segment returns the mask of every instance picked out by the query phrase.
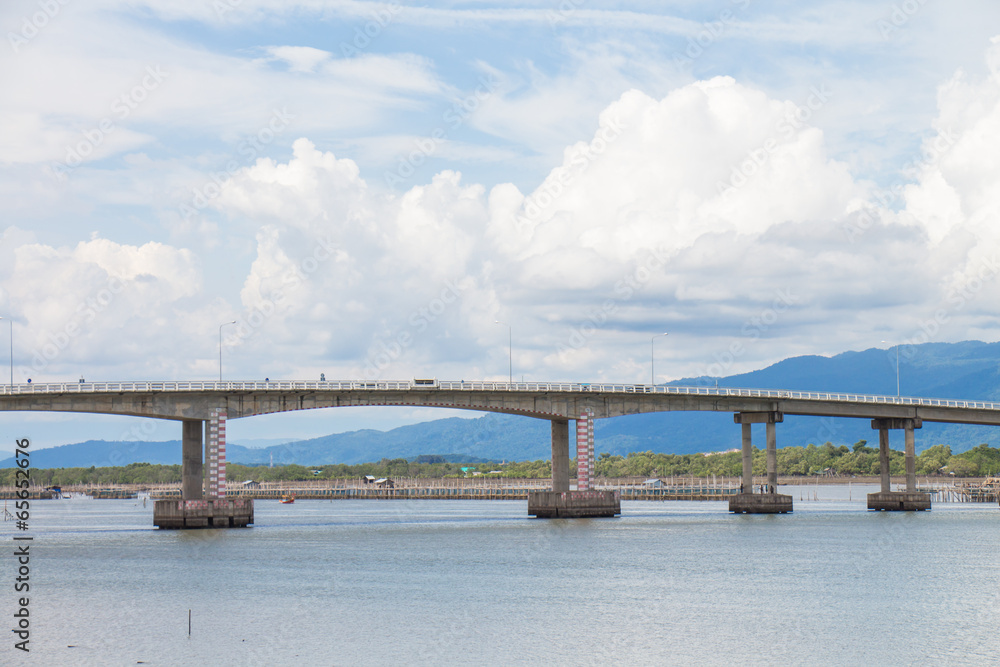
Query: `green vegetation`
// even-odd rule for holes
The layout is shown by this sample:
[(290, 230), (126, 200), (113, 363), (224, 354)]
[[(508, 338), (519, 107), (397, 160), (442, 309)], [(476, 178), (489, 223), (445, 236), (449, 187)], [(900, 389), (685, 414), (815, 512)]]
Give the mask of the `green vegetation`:
[[(77, 484), (92, 484), (96, 485), (115, 484), (146, 484), (177, 483), (181, 482), (181, 465), (165, 465), (142, 463), (133, 463), (126, 466), (105, 467), (42, 469), (31, 469), (31, 480), (34, 485), (43, 486), (67, 486)], [(15, 468), (0, 469), (0, 486), (11, 486), (15, 484)]]
[[(632, 453), (624, 457), (602, 453), (595, 463), (596, 475), (603, 477), (642, 476), (739, 476), (742, 471), (742, 457), (739, 451), (716, 454), (671, 455), (648, 452)], [(867, 447), (867, 441), (861, 440), (849, 448), (845, 444), (837, 447), (828, 442), (822, 446), (788, 447), (776, 450), (778, 474), (784, 476), (802, 476), (826, 474), (840, 476), (878, 476), (880, 472), (878, 448)], [(952, 455), (950, 446), (940, 444), (929, 448), (916, 457), (916, 472), (920, 475), (986, 476), (1000, 473), (1000, 450), (984, 444), (961, 454)], [(905, 475), (904, 452), (890, 450), (890, 474)], [(766, 452), (754, 447), (753, 454), (754, 475), (764, 475), (766, 471)]]
[[(471, 476), (538, 479), (551, 477), (551, 463), (546, 460), (515, 462), (505, 464), (445, 462), (442, 457), (426, 456), (413, 461), (400, 458), (355, 465), (337, 464), (317, 466), (291, 464), (272, 467), (227, 464), (227, 478), (232, 484), (250, 480), (261, 482), (314, 480), (356, 479), (369, 475), (376, 477), (455, 478)], [(597, 477), (739, 476), (743, 467), (740, 451), (711, 454), (672, 455), (646, 451), (622, 456), (601, 453), (594, 464)], [(862, 440), (850, 447), (843, 445), (836, 447), (829, 442), (821, 446), (787, 447), (777, 450), (778, 474), (785, 476), (831, 475), (844, 476), (877, 476), (879, 472), (879, 452)], [(44, 486), (180, 483), (182, 466), (133, 463), (126, 466), (94, 468), (31, 469), (33, 484)], [(1000, 474), (1000, 449), (983, 444), (955, 456), (948, 445), (938, 444), (919, 454), (916, 461), (916, 474), (973, 477)], [(890, 470), (893, 475), (905, 474), (903, 452), (890, 451)], [(766, 468), (765, 451), (753, 448), (754, 475), (764, 475)], [(0, 469), (0, 486), (15, 485), (15, 468)], [(575, 465), (571, 461), (570, 474), (575, 475)]]

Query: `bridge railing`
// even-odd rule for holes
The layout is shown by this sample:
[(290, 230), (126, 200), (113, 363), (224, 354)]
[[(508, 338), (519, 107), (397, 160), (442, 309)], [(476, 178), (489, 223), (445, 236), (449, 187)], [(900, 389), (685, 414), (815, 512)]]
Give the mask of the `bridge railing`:
[(787, 390), (711, 387), (688, 387), (684, 386), (556, 382), (439, 381), (429, 386), (415, 385), (409, 381), (365, 380), (342, 381), (211, 381), (123, 382), (33, 383), (0, 386), (0, 395), (21, 395), (87, 393), (230, 392), (341, 391), (397, 391), (418, 392), (455, 391), (484, 392), (573, 393), (582, 392), (622, 394), (710, 395), (722, 397), (738, 397), (898, 405), (1000, 410), (1000, 403), (981, 401)]

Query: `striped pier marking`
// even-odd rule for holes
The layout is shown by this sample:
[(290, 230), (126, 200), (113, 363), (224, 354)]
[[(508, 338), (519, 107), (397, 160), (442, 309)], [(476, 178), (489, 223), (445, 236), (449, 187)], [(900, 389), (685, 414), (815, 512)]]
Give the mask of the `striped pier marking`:
[(593, 424), (593, 412), (588, 409), (581, 412), (576, 421), (577, 429), (577, 490), (584, 491), (590, 490), (590, 480), (593, 469), (594, 435)]
[(217, 409), (212, 411), (208, 424), (208, 429), (206, 446), (207, 480), (207, 497), (211, 499), (226, 498), (226, 463), (225, 456), (226, 424), (227, 412), (223, 409)]

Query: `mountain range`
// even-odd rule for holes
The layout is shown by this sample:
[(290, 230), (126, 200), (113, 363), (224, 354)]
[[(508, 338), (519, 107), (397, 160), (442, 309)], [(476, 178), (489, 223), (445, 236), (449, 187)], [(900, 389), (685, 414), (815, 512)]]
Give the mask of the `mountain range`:
[[(959, 343), (934, 343), (842, 353), (831, 357), (815, 356), (792, 357), (757, 371), (726, 377), (687, 378), (669, 384), (680, 386), (709, 386), (896, 395), (898, 351), (898, 380), (902, 395), (941, 398), (1000, 400), (1000, 343), (969, 341)], [(368, 429), (258, 448), (227, 444), (228, 461), (251, 465), (297, 463), (305, 465), (370, 462), (385, 458), (408, 458), (436, 454), (496, 461), (548, 459), (551, 455), (549, 422), (525, 417), (488, 413), (474, 419), (448, 418), (381, 431)], [(730, 413), (674, 412), (654, 413), (598, 420), (595, 425), (595, 451), (619, 454), (646, 450), (678, 454), (729, 450), (740, 446), (740, 432)], [(92, 441), (33, 451), (31, 462), (37, 468), (123, 465), (134, 462), (180, 464), (180, 440), (160, 442), (124, 442)], [(851, 445), (860, 440), (878, 441), (867, 420), (786, 416), (777, 431), (778, 446), (832, 443)], [(916, 434), (917, 451), (943, 442), (957, 454), (981, 443), (1000, 443), (1000, 429), (983, 426), (926, 423)], [(754, 441), (763, 447), (763, 428), (755, 425)], [(891, 447), (902, 449), (901, 436), (892, 434)], [(0, 467), (14, 467), (13, 458), (0, 461)]]

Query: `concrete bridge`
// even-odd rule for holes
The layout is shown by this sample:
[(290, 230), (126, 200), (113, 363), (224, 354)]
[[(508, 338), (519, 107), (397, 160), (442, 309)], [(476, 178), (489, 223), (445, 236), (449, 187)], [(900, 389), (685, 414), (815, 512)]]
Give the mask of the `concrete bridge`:
[[(297, 410), (352, 406), (411, 406), (453, 408), (521, 415), (550, 421), (552, 445), (552, 490), (529, 499), (529, 513), (538, 516), (605, 516), (620, 513), (619, 501), (608, 492), (592, 491), (588, 482), (593, 468), (593, 420), (649, 412), (690, 411), (732, 412), (743, 433), (743, 492), (730, 500), (731, 512), (791, 512), (791, 496), (777, 494), (776, 425), (787, 415), (870, 419), (879, 432), (882, 491), (869, 496), (869, 509), (904, 510), (930, 509), (929, 495), (916, 492), (914, 431), (926, 421), (1000, 426), (1000, 403), (842, 393), (651, 385), (523, 382), (441, 381), (434, 380), (376, 381), (191, 382), (127, 382), (6, 385), (0, 389), (0, 410), (102, 413), (182, 421), (183, 498), (174, 517), (160, 511), (157, 525), (165, 527), (194, 527), (200, 525), (243, 525), (253, 514), (233, 507), (225, 495), (225, 422), (230, 419)], [(767, 493), (753, 494), (751, 426), (754, 422), (766, 424)], [(891, 492), (889, 485), (889, 430), (905, 431), (906, 492)], [(577, 422), (577, 490), (569, 490), (569, 421)]]

